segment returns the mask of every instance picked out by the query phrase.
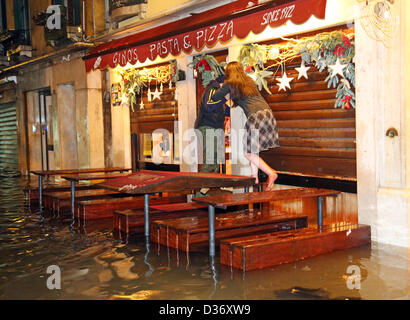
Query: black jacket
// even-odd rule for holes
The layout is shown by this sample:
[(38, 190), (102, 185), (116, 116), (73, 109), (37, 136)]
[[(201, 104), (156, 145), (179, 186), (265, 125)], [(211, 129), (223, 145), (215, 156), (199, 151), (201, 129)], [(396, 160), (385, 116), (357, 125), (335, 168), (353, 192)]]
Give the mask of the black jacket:
[(225, 116), (229, 116), (229, 107), (225, 106), (226, 101), (224, 98), (220, 100), (214, 101), (211, 98), (218, 88), (220, 87), (217, 81), (213, 80), (207, 87), (202, 97), (201, 102), (199, 113), (195, 123), (195, 128), (198, 128), (202, 126), (208, 126), (217, 129), (224, 129), (224, 124)]

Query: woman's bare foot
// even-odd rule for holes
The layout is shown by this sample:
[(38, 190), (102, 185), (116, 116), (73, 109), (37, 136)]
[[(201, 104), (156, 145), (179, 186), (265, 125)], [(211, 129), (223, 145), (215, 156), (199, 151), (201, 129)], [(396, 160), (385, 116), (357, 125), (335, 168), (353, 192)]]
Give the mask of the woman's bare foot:
[(273, 187), (274, 183), (278, 177), (277, 173), (275, 172), (268, 176), (266, 191), (271, 191)]
[(255, 185), (259, 184), (258, 176), (254, 177), (255, 179)]

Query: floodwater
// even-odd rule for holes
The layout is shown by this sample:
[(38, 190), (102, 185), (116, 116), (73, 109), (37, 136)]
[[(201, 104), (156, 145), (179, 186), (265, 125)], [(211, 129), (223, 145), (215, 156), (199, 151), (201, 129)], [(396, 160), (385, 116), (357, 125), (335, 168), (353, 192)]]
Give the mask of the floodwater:
[[(217, 258), (212, 269), (207, 253), (186, 253), (153, 244), (148, 249), (143, 241), (128, 240), (128, 243), (113, 238), (112, 226), (109, 222), (88, 230), (71, 228), (71, 222), (31, 212), (25, 203), (22, 188), (24, 181), (19, 178), (0, 178), (0, 299), (134, 299), (138, 300), (153, 299), (201, 299), (256, 299), (260, 300), (289, 299), (410, 299), (409, 252), (405, 249), (373, 243), (367, 246), (331, 253), (297, 262), (245, 273), (220, 265)], [(61, 289), (49, 290), (47, 286), (48, 279), (53, 273), (47, 273), (47, 268), (54, 265), (61, 269)]]

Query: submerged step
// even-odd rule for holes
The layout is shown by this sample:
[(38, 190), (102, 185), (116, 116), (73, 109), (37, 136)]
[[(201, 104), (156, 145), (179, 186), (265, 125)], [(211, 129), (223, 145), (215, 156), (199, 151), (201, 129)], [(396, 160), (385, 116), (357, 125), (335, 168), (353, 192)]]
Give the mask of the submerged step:
[[(243, 235), (247, 235), (255, 233), (303, 228), (307, 227), (307, 216), (291, 215), (272, 210), (267, 210), (249, 211), (248, 210), (239, 212), (218, 214), (215, 219), (215, 238), (218, 240), (234, 236)], [(208, 222), (208, 216), (204, 217), (194, 217), (196, 216), (167, 220), (158, 220), (152, 223), (150, 229), (151, 241), (174, 248), (189, 252), (190, 248), (193, 244), (202, 244), (206, 245), (209, 239)]]
[(228, 239), (222, 240), (220, 244), (220, 262), (225, 265), (246, 271), (265, 268), (285, 263), (293, 262), (338, 250), (346, 249), (370, 243), (370, 226), (366, 225), (346, 224), (335, 224), (335, 225), (323, 227), (322, 230), (310, 228), (288, 231), (277, 233), (268, 233)]
[[(126, 196), (124, 197), (116, 198), (84, 200), (76, 202), (75, 217), (83, 222), (92, 220), (103, 219), (113, 217), (116, 210), (137, 209), (142, 209), (144, 206), (144, 196)], [(152, 196), (150, 200), (150, 204), (154, 205), (167, 205), (173, 203), (179, 203), (186, 200), (186, 196), (182, 195), (168, 197)]]
[[(191, 217), (201, 217), (206, 218), (208, 214), (206, 209), (200, 208), (192, 208), (187, 211), (188, 206), (182, 203), (174, 203), (176, 204), (158, 205), (153, 205), (150, 209), (150, 225), (155, 224), (157, 219), (161, 219), (162, 222), (171, 219), (176, 219), (186, 217), (188, 215)], [(114, 230), (119, 230), (119, 231), (132, 234), (144, 232), (144, 212), (142, 207), (141, 209), (131, 210), (118, 210), (114, 212)], [(166, 208), (166, 211), (157, 208)], [(170, 210), (173, 206), (175, 210)]]

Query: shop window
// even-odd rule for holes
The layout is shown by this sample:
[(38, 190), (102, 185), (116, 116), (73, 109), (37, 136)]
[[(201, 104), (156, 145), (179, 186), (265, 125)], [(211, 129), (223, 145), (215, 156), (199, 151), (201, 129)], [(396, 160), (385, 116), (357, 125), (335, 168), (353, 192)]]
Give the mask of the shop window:
[(173, 63), (164, 63), (144, 68), (129, 69), (120, 71), (122, 81), (111, 84), (111, 88), (122, 88), (111, 92), (118, 92), (119, 96), (117, 100), (113, 99), (111, 101), (112, 106), (119, 105), (126, 103), (130, 109), (130, 117), (131, 135), (137, 137), (132, 145), (135, 163), (135, 167), (140, 168), (146, 165), (142, 163), (153, 163), (160, 162), (166, 164), (178, 164), (179, 158), (174, 146), (179, 144), (175, 139), (175, 122), (178, 121), (178, 103), (176, 99), (176, 91), (175, 64)]
[(159, 164), (179, 164), (179, 135), (167, 132), (155, 132), (153, 133), (147, 133), (139, 134), (139, 152), (138, 161), (143, 162), (151, 162)]

